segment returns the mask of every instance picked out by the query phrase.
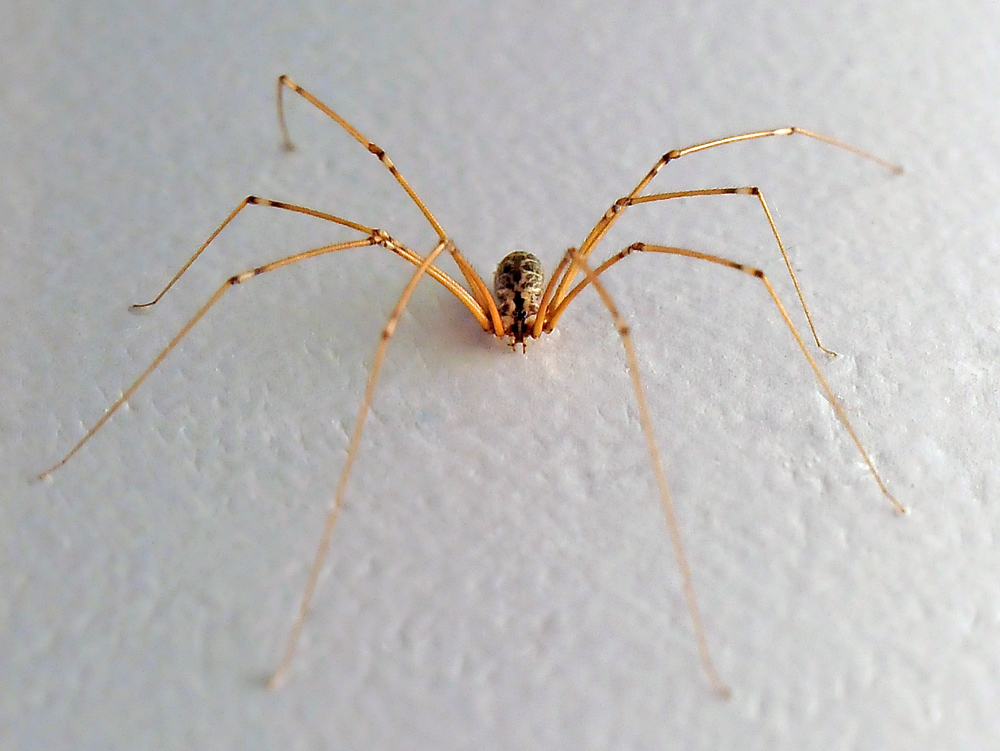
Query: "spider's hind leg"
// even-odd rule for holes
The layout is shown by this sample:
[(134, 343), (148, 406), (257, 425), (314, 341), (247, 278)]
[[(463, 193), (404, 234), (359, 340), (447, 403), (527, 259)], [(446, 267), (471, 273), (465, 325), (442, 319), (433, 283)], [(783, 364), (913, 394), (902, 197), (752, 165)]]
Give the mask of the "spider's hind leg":
[(448, 244), (443, 240), (419, 265), (401, 294), (383, 329), (368, 379), (364, 396), (354, 426), (349, 443), (346, 457), (334, 495), (333, 502), (324, 524), (319, 543), (302, 596), (297, 615), (287, 642), (283, 658), (268, 683), (269, 688), (276, 690), (282, 686), (292, 665), (301, 634), (328, 550), (343, 501), (349, 477), (360, 448), (361, 437), (382, 365), (390, 340), (417, 284), (428, 271), (437, 257)]
[(566, 258), (579, 265), (586, 278), (581, 284), (592, 284), (613, 319), (625, 350), (629, 373), (636, 397), (642, 429), (646, 440), (673, 549), (682, 580), (683, 593), (692, 622), (699, 655), (703, 668), (712, 686), (721, 697), (729, 698), (731, 690), (718, 673), (712, 658), (704, 625), (698, 604), (691, 570), (684, 548), (681, 533), (655, 436), (653, 425), (638, 369), (638, 361), (633, 345), (630, 329), (597, 275), (574, 248), (567, 250)]
[(846, 412), (827, 381), (766, 275), (761, 269), (750, 266), (718, 256), (682, 248), (647, 244), (637, 241), (618, 253), (596, 269), (575, 287), (570, 292), (553, 313), (549, 320), (556, 319), (577, 294), (588, 285), (596, 282), (599, 275), (618, 262), (635, 252), (652, 252), (686, 257), (706, 261), (733, 269), (760, 280), (775, 305), (803, 355), (809, 364), (821, 388), (859, 452), (870, 473), (883, 494), (899, 513), (908, 513), (907, 508), (893, 496), (878, 471), (850, 421)]

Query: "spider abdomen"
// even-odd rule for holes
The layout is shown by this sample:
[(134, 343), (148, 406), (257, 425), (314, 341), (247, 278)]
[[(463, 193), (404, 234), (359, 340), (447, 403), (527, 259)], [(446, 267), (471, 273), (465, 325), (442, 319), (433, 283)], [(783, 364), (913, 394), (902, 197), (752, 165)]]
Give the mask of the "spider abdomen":
[(532, 254), (524, 251), (514, 251), (503, 258), (499, 263), (494, 274), (494, 291), (505, 335), (512, 337), (512, 344), (520, 344), (529, 336), (543, 296), (545, 280), (540, 260)]

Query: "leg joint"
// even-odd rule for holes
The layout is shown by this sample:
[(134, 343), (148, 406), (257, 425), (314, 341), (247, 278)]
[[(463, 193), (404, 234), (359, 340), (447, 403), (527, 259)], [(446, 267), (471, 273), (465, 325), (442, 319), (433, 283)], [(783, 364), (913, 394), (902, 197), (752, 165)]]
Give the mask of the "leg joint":
[(609, 221), (622, 212), (631, 202), (628, 197), (623, 197), (618, 199), (609, 207), (604, 216), (605, 221)]
[(232, 276), (227, 281), (230, 286), (237, 285), (264, 272), (266, 269), (263, 267), (260, 267)]
[(387, 232), (381, 229), (374, 228), (369, 238), (374, 245), (391, 250), (398, 247), (397, 243), (393, 239)]

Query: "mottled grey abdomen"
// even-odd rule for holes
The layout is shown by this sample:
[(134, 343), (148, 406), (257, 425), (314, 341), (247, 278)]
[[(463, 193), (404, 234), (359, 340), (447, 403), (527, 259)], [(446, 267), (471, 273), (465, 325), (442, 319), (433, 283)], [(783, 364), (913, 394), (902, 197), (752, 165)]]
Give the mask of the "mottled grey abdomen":
[(494, 274), (494, 291), (505, 334), (512, 337), (515, 344), (521, 343), (529, 336), (543, 295), (545, 281), (542, 267), (538, 258), (526, 251), (514, 251), (503, 258), (498, 265)]

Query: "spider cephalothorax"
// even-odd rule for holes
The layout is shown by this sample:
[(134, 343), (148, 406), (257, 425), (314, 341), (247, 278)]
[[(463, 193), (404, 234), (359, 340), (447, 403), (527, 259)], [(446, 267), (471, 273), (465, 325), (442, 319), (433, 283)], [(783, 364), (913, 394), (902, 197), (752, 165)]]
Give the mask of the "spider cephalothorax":
[(505, 335), (510, 338), (509, 342), (512, 348), (519, 344), (524, 348), (524, 340), (529, 337), (543, 296), (545, 280), (541, 264), (537, 257), (525, 251), (513, 251), (501, 260), (494, 273), (494, 291)]

